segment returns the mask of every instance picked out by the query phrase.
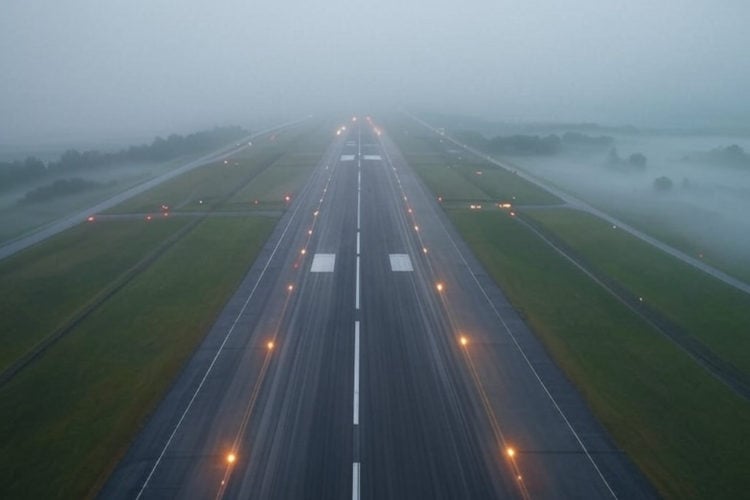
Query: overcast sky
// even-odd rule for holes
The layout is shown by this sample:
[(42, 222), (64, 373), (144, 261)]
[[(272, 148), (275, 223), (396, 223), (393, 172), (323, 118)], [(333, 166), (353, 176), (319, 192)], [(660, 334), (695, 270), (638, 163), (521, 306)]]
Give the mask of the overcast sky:
[(445, 0), (290, 1), (206, 0), (0, 0), (0, 143), (111, 140), (193, 130), (223, 124), (241, 125), (323, 111), (372, 110), (392, 105), (518, 120), (554, 120), (669, 125), (713, 122), (719, 124), (750, 122), (750, 1), (738, 0), (480, 0), (461, 2)]

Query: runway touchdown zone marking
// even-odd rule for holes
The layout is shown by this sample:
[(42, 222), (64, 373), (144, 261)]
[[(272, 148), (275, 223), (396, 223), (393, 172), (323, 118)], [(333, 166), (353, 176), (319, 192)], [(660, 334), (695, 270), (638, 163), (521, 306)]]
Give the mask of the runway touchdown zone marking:
[(394, 272), (409, 272), (413, 271), (413, 267), (410, 258), (408, 254), (389, 254), (391, 269)]
[(316, 253), (314, 256), (310, 271), (314, 273), (330, 272), (334, 272), (335, 260), (335, 254), (321, 253)]

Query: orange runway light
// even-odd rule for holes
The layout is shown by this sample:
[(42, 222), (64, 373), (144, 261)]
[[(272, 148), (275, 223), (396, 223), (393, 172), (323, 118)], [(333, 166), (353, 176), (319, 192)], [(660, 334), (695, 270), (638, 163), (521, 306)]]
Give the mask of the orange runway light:
[(226, 460), (228, 464), (232, 464), (235, 463), (237, 457), (236, 456), (234, 453), (230, 453), (226, 455)]
[(462, 346), (466, 346), (468, 343), (468, 339), (467, 337), (462, 335), (459, 340)]
[(436, 287), (437, 291), (442, 292), (444, 289), (444, 284), (440, 282), (439, 281), (436, 285)]
[(267, 347), (269, 351), (273, 349), (274, 347), (274, 343), (273, 341), (269, 341), (267, 344)]
[(512, 458), (515, 456), (516, 452), (514, 448), (510, 447), (509, 446), (506, 450), (508, 457)]

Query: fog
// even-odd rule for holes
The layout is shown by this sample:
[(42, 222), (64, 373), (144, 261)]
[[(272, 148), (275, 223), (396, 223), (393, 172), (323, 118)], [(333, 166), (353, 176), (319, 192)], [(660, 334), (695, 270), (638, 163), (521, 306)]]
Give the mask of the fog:
[[(512, 164), (685, 251), (750, 282), (750, 153), (750, 136), (696, 133), (678, 134), (671, 132), (634, 130), (629, 133), (617, 133), (612, 130), (588, 127), (495, 123), (469, 122), (471, 127), (489, 137), (499, 134), (505, 137), (518, 133), (543, 136), (554, 134), (564, 137), (566, 131), (578, 132), (591, 137), (608, 136), (612, 142), (606, 145), (588, 146), (572, 144), (563, 140), (560, 150), (555, 154), (498, 155)], [(742, 158), (736, 163), (712, 156), (710, 152), (733, 145), (743, 148)], [(646, 166), (635, 166), (627, 160), (632, 153), (642, 153), (646, 159)], [(655, 179), (666, 176), (672, 183), (671, 188), (659, 190), (655, 185)], [(610, 157), (612, 148), (616, 150), (619, 161), (613, 162)]]
[(750, 113), (750, 67), (745, 60), (750, 41), (750, 3), (740, 0), (713, 2), (707, 0), (602, 2), (598, 0), (527, 0), (523, 1), (479, 0), (462, 4), (440, 0), (421, 2), (399, 0), (314, 2), (281, 0), (272, 2), (171, 0), (72, 0), (4, 1), (0, 18), (0, 145), (111, 141), (120, 144), (150, 139), (154, 134), (183, 133), (216, 125), (233, 124), (248, 126), (314, 113), (365, 110), (370, 112), (404, 106), (414, 110), (456, 112), (515, 120), (553, 120), (681, 126), (746, 124)]

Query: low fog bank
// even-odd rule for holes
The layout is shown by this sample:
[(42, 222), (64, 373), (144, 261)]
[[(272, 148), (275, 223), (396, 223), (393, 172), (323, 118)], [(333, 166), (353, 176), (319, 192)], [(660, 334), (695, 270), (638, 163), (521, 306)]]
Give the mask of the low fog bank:
[(194, 158), (241, 140), (250, 132), (240, 127), (223, 127), (184, 135), (170, 134), (166, 138), (158, 137), (147, 143), (107, 150), (89, 149), (85, 150), (69, 149), (54, 158), (42, 159), (45, 150), (38, 156), (32, 154), (22, 159), (0, 161), (0, 242), (10, 240), (46, 223), (56, 220), (67, 214), (84, 209), (138, 184), (168, 171)]
[(475, 144), (482, 141), (477, 132), (484, 138), (482, 148), (580, 197), (596, 206), (654, 234), (700, 258), (725, 263), (745, 280), (750, 279), (750, 149), (750, 137), (746, 135), (721, 135), (714, 132), (703, 135), (692, 132), (687, 134), (664, 131), (645, 131), (627, 126), (574, 125), (550, 126), (495, 124), (480, 130), (452, 129), (451, 133)]

